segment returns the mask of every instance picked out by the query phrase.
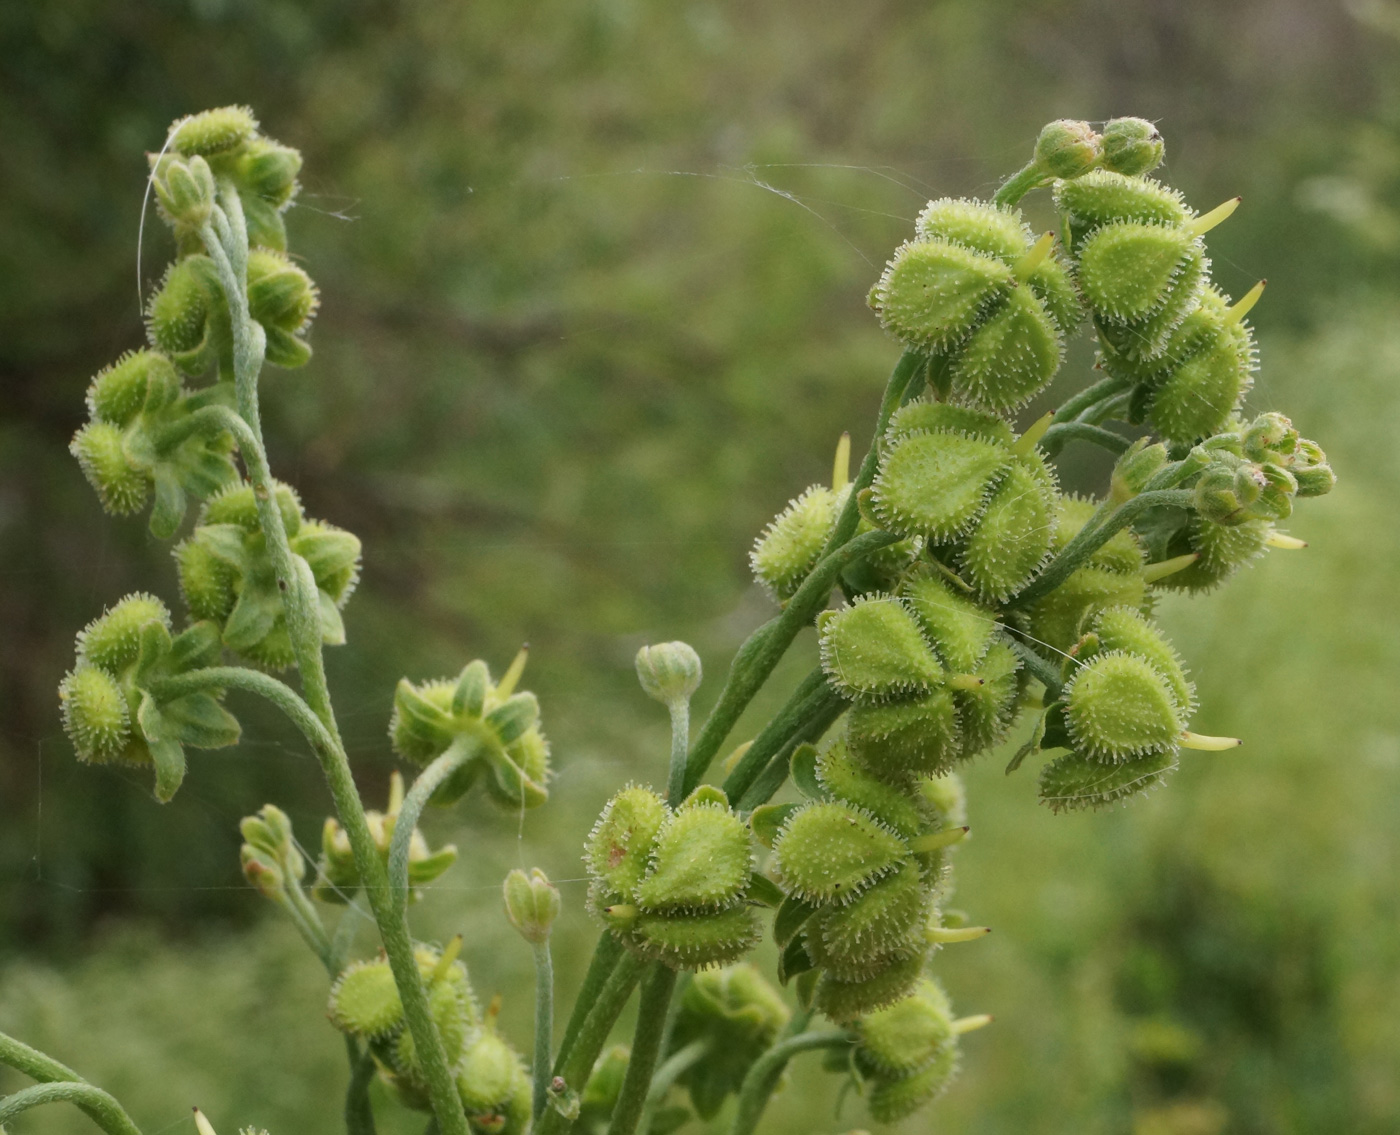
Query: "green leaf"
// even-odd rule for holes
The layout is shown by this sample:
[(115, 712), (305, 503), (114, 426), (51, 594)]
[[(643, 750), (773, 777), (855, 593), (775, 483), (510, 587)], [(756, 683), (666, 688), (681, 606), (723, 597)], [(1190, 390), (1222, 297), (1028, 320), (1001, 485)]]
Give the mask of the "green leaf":
[(793, 783), (804, 796), (812, 800), (830, 800), (830, 795), (818, 779), (816, 771), (818, 755), (818, 751), (815, 746), (805, 742), (794, 750), (790, 763), (790, 770)]

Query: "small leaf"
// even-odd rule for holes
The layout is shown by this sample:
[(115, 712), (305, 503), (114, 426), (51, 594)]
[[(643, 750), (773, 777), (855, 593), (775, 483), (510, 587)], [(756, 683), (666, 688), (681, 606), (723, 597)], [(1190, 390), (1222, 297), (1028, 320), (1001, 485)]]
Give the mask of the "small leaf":
[(818, 754), (816, 747), (809, 743), (803, 743), (795, 748), (790, 761), (790, 771), (794, 785), (809, 800), (830, 800), (830, 795), (822, 785), (816, 774)]
[(782, 827), (793, 814), (799, 809), (800, 805), (792, 803), (762, 805), (754, 809), (750, 816), (750, 826), (756, 839), (765, 847), (771, 849), (774, 841)]

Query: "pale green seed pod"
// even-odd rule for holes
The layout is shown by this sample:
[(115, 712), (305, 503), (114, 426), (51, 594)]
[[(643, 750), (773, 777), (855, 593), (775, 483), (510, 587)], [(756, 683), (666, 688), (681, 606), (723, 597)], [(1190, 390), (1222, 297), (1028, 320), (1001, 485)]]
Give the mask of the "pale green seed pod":
[[(251, 533), (259, 531), (260, 523), (254, 491), (250, 484), (241, 481), (223, 489), (211, 497), (202, 508), (199, 519), (200, 525), (234, 524)], [(273, 494), (289, 538), (298, 534), (304, 517), (303, 507), (298, 495), (292, 487), (279, 481), (273, 481)]]
[(208, 156), (232, 150), (249, 141), (257, 133), (258, 123), (250, 108), (241, 106), (230, 106), (206, 111), (177, 120), (170, 128), (169, 149), (179, 154)]
[(1204, 259), (1199, 255), (1198, 240), (1185, 228), (1130, 221), (1122, 221), (1102, 227), (1086, 239), (1079, 252), (1077, 279), (1087, 302), (1101, 317), (1121, 324), (1140, 323), (1163, 311), (1180, 289), (1191, 296), (1191, 307), (1204, 287)]
[[(513, 1048), (490, 1027), (477, 1028), (467, 1039), (457, 1069), (457, 1087), (463, 1106), (475, 1124), (489, 1123), (491, 1130), (504, 1133), (511, 1128), (504, 1122), (508, 1116), (512, 1099), (524, 1070), (523, 1062)], [(503, 1121), (499, 1127), (489, 1122), (494, 1116)]]
[(1058, 493), (1053, 474), (1039, 457), (1033, 454), (1015, 458), (991, 492), (976, 526), (966, 539), (958, 558), (962, 574), (987, 601), (1002, 602), (1025, 587), (1047, 563), (1054, 534)]
[(1230, 526), (1214, 524), (1194, 514), (1188, 522), (1182, 542), (1171, 546), (1172, 555), (1195, 551), (1199, 558), (1187, 567), (1158, 581), (1155, 586), (1176, 590), (1203, 591), (1219, 586), (1242, 566), (1259, 557), (1266, 551), (1273, 524), (1264, 520), (1249, 520)]
[(943, 431), (976, 438), (999, 445), (1011, 446), (1015, 440), (1013, 432), (1003, 419), (985, 410), (924, 399), (916, 399), (901, 407), (892, 415), (885, 436), (889, 444), (909, 434)]
[(122, 761), (127, 753), (130, 736), (130, 709), (125, 695), (115, 680), (102, 669), (81, 663), (65, 677), (58, 689), (65, 731), (82, 761), (93, 763), (109, 763)]
[(353, 963), (344, 970), (332, 985), (328, 1007), (328, 1015), (335, 1026), (343, 1032), (366, 1039), (389, 1037), (403, 1025), (403, 1008), (388, 960)]
[(1039, 780), (1039, 798), (1055, 812), (1102, 808), (1131, 796), (1160, 786), (1177, 766), (1175, 751), (1169, 750), (1129, 759), (1118, 763), (1107, 763), (1072, 751), (1043, 766)]
[(924, 954), (927, 947), (924, 931), (932, 907), (931, 896), (919, 867), (912, 862), (904, 862), (898, 869), (874, 882), (849, 903), (823, 906), (809, 919), (803, 931), (809, 956), (821, 967), (841, 978), (856, 979), (881, 970), (894, 959)]
[(1078, 178), (1097, 167), (1102, 159), (1104, 139), (1085, 121), (1062, 119), (1048, 124), (1042, 129), (1035, 145), (1034, 162), (1045, 174), (1058, 178)]
[(144, 406), (151, 386), (178, 387), (179, 379), (170, 360), (154, 351), (140, 350), (126, 353), (113, 364), (99, 372), (90, 384), (86, 399), (90, 415), (95, 420), (122, 427), (128, 426)]
[(883, 527), (904, 536), (923, 536), (934, 541), (953, 540), (969, 531), (983, 511), (994, 484), (1011, 460), (1007, 448), (977, 437), (939, 430), (905, 433), (887, 448), (872, 486), (872, 509)]
[(1095, 759), (1117, 763), (1133, 757), (1175, 750), (1185, 726), (1171, 683), (1149, 662), (1138, 655), (1114, 652), (1099, 654), (1075, 672), (1065, 689), (1065, 717), (1077, 750)]
[(838, 737), (818, 756), (815, 771), (818, 782), (829, 796), (862, 809), (904, 838), (912, 838), (925, 828), (929, 818), (920, 805), (920, 800), (908, 792), (910, 776), (907, 772), (893, 783), (875, 777), (852, 758), (844, 741)]
[(640, 684), (649, 697), (668, 705), (676, 701), (688, 702), (702, 681), (702, 667), (700, 658), (694, 649), (684, 642), (671, 642), (642, 647), (638, 652), (635, 664)]
[(1132, 117), (1121, 117), (1108, 121), (1102, 132), (1102, 164), (1105, 169), (1122, 175), (1135, 176), (1146, 174), (1160, 165), (1164, 157), (1164, 140), (1155, 125), (1144, 119)]
[(930, 241), (942, 240), (954, 245), (961, 246), (1005, 262), (1016, 260), (1024, 254), (1031, 241), (1030, 235), (1018, 212), (994, 207), (974, 199), (946, 197), (930, 201), (916, 218), (916, 233), (919, 240)]
[(686, 804), (669, 815), (659, 829), (652, 846), (648, 871), (634, 891), (636, 902), (646, 911), (711, 910), (731, 905), (748, 889), (753, 863), (748, 826), (726, 807), (716, 803)]
[(814, 485), (793, 501), (775, 518), (758, 538), (750, 554), (750, 564), (755, 578), (782, 601), (792, 596), (815, 565), (830, 533), (838, 508), (838, 494), (822, 485)]
[(609, 801), (586, 841), (584, 861), (589, 874), (602, 884), (609, 895), (630, 898), (646, 874), (653, 848), (668, 815), (667, 807), (659, 795), (644, 787), (632, 786), (623, 789)]
[(117, 427), (104, 422), (92, 422), (82, 427), (75, 435), (70, 445), (70, 451), (77, 460), (85, 477), (97, 493), (104, 509), (112, 515), (122, 516), (137, 513), (149, 499), (150, 483), (144, 472), (132, 462), (125, 449), (123, 432)]
[(810, 804), (797, 811), (785, 822), (773, 845), (774, 863), (786, 890), (801, 899), (814, 903), (843, 902), (882, 876), (897, 868), (908, 855), (908, 847), (898, 834), (861, 809), (845, 804), (835, 802)]
[(861, 978), (843, 979), (828, 971), (821, 974), (814, 993), (814, 1006), (834, 1022), (849, 1023), (867, 1014), (897, 1001), (911, 990), (921, 975), (925, 960), (923, 956), (914, 955), (892, 960), (876, 973)]
[(643, 954), (675, 969), (695, 970), (733, 962), (751, 949), (759, 939), (759, 928), (753, 908), (742, 904), (724, 910), (690, 914), (640, 914), (631, 928), (631, 938), (623, 940)]
[(1078, 179), (1061, 181), (1055, 188), (1055, 205), (1066, 219), (1067, 241), (1071, 254), (1077, 254), (1080, 239), (1097, 228), (1120, 220), (1174, 226), (1185, 225), (1193, 215), (1179, 192), (1151, 179), (1098, 169)]
[(945, 240), (927, 239), (901, 245), (872, 291), (871, 301), (885, 328), (903, 341), (931, 352), (955, 345), (978, 325), (987, 308), (1014, 285), (1012, 270), (997, 259)]
[(921, 978), (908, 996), (863, 1018), (856, 1026), (857, 1040), (856, 1058), (858, 1065), (870, 1075), (883, 1080), (904, 1078), (929, 1066), (937, 1060), (945, 1048), (956, 1043), (952, 1027), (952, 1011), (946, 994), (936, 982), (929, 978)]
[(266, 359), (272, 365), (289, 368), (302, 366), (311, 358), (311, 349), (304, 337), (319, 304), (319, 292), (306, 272), (275, 250), (255, 247), (249, 254), (247, 271), (249, 312), (263, 326), (267, 337)]
[(948, 669), (955, 674), (973, 673), (996, 637), (997, 624), (994, 615), (971, 598), (953, 590), (941, 575), (927, 571), (909, 576), (901, 589), (901, 597), (930, 637), (940, 658)]
[(981, 684), (955, 690), (963, 759), (969, 759), (1003, 740), (1015, 719), (1021, 693), (1019, 658), (1006, 642), (993, 642), (975, 673)]
[(952, 691), (941, 688), (904, 700), (873, 703), (857, 702), (847, 714), (847, 744), (854, 757), (875, 776), (890, 783), (899, 783), (914, 775), (934, 773), (950, 769), (961, 756), (962, 748), (956, 703)]
[(1168, 683), (1178, 706), (1184, 714), (1189, 714), (1194, 706), (1194, 687), (1187, 677), (1180, 658), (1157, 626), (1138, 611), (1128, 608), (1111, 608), (1100, 613), (1094, 621), (1093, 630), (1098, 639), (1099, 649), (1104, 652), (1121, 652), (1138, 656), (1149, 663)]
[(746, 963), (698, 972), (681, 993), (668, 1053), (675, 1053), (700, 1040), (709, 1043), (705, 1058), (689, 1066), (676, 1082), (687, 1089), (696, 1113), (704, 1120), (716, 1115), (730, 1094), (737, 1093), (754, 1062), (768, 1049), (790, 1017), (790, 1012), (778, 993), (752, 965)]
[(819, 621), (820, 647), (823, 669), (834, 686), (849, 696), (900, 694), (929, 689), (940, 684), (944, 674), (919, 624), (901, 600), (887, 597), (865, 598), (838, 612), (824, 614)]
[(216, 267), (206, 255), (190, 255), (171, 265), (148, 307), (148, 334), (152, 344), (170, 358), (185, 374), (200, 376), (218, 361), (232, 359), (232, 334), (230, 318)]
[(952, 384), (957, 393), (976, 404), (1008, 411), (1020, 406), (1047, 385), (1060, 366), (1064, 354), (1061, 330), (1032, 286), (1011, 289), (995, 312), (990, 314), (960, 348), (951, 366)]
[(891, 1079), (878, 1079), (871, 1087), (868, 1103), (872, 1116), (880, 1123), (895, 1123), (907, 1117), (942, 1094), (955, 1077), (959, 1067), (959, 1048), (953, 1043), (941, 1048), (935, 1059), (922, 1069), (906, 1077)]
[(154, 596), (144, 593), (135, 593), (126, 596), (80, 632), (77, 642), (79, 658), (115, 675), (135, 663), (140, 655), (143, 628), (150, 623), (158, 623), (168, 631), (171, 626), (171, 616), (165, 604)]

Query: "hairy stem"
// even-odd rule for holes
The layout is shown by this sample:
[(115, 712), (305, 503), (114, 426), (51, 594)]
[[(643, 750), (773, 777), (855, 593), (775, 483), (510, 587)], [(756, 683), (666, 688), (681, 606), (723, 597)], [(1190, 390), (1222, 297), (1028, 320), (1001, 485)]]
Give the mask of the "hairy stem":
[(999, 189), (993, 199), (993, 205), (1004, 208), (1012, 208), (1030, 191), (1054, 180), (1047, 176), (1037, 163), (1031, 162), (1007, 180)]
[[(668, 1057), (657, 1069), (653, 1075), (638, 1128), (638, 1135), (648, 1135), (655, 1111), (679, 1077), (704, 1058), (709, 1050), (710, 1042), (704, 1038), (692, 1042)], [(661, 1051), (666, 1051), (664, 1043)]]
[(352, 1072), (345, 1099), (344, 1113), (347, 1135), (376, 1135), (376, 1128), (369, 1093), (369, 1087), (375, 1077), (376, 1067), (374, 1059), (366, 1047), (363, 1052), (354, 1038), (347, 1036), (345, 1040), (348, 1057)]
[(1128, 439), (1119, 434), (1096, 425), (1078, 421), (1071, 421), (1051, 425), (1039, 444), (1047, 454), (1057, 454), (1071, 441), (1082, 441), (1097, 445), (1115, 454), (1123, 454), (1131, 444)]
[(1114, 534), (1154, 507), (1190, 507), (1195, 495), (1189, 490), (1158, 490), (1139, 494), (1111, 511), (1107, 502), (1037, 578), (1024, 590), (1007, 603), (1008, 610), (1024, 607), (1056, 589)]
[(801, 743), (817, 741), (846, 709), (848, 704), (835, 689), (828, 685), (815, 695), (810, 704), (810, 711), (783, 746), (773, 757), (767, 766), (740, 799), (738, 807), (743, 810), (751, 810), (768, 801), (782, 786), (789, 774), (792, 753)]
[(389, 888), (386, 867), (378, 854), (336, 725), (325, 674), (316, 586), (307, 563), (292, 554), (278, 504), (262, 441), (258, 399), (258, 380), (265, 352), (265, 334), (249, 313), (246, 283), (247, 238), (241, 202), (234, 186), (222, 184), (213, 220), (200, 233), (219, 274), (230, 310), (234, 345), (234, 377), (238, 411), (251, 431), (253, 443), (241, 452), (257, 505), (260, 525), (281, 593), (287, 627), (306, 701), (331, 738), (331, 747), (315, 747), (376, 920), (427, 1084), (431, 1103), (444, 1135), (469, 1135), (469, 1128), (417, 966), (405, 915)]
[(423, 810), (433, 793), (476, 754), (478, 743), (471, 737), (463, 735), (456, 738), (447, 749), (421, 772), (405, 796), (395, 820), (387, 858), (388, 883), (395, 902), (401, 912), (406, 909), (409, 892), (409, 856), (413, 831), (417, 826)]
[(689, 697), (675, 697), (668, 702), (671, 727), (671, 749), (668, 770), (668, 801), (672, 807), (679, 806), (686, 794), (686, 776), (689, 745)]
[(622, 959), (625, 949), (613, 934), (604, 932), (600, 937), (583, 982), (579, 990), (556, 1057), (554, 1068), (556, 1074), (561, 1073), (563, 1063), (571, 1051), (592, 1008), (606, 984)]
[[(610, 975), (599, 990), (566, 1053), (562, 1048), (556, 1074), (564, 1080), (568, 1088), (581, 1092), (611, 1030), (642, 974), (645, 964), (633, 954), (624, 951)], [(538, 1124), (535, 1135), (562, 1135), (572, 1122), (555, 1108), (549, 1108)]]
[(804, 1032), (780, 1041), (755, 1062), (746, 1075), (738, 1096), (738, 1105), (730, 1130), (730, 1135), (751, 1135), (757, 1124), (788, 1062), (800, 1053), (817, 1049), (846, 1047), (851, 1043), (850, 1035), (841, 1029), (816, 1032)]
[[(1030, 646), (1016, 638), (1008, 638), (1008, 643), (1032, 677), (1039, 681), (1047, 688), (1047, 702), (1058, 697), (1063, 684), (1060, 674), (1056, 667), (1045, 659)], [(1016, 633), (1015, 628), (1007, 628)]]
[(549, 943), (547, 939), (533, 946), (536, 979), (535, 988), (535, 1007), (532, 1112), (537, 1122), (547, 1108), (547, 1091), (552, 1078), (551, 1061), (554, 985), (552, 957)]
[(660, 963), (654, 963), (641, 989), (637, 1024), (623, 1084), (608, 1127), (608, 1135), (633, 1135), (641, 1116), (659, 1057), (669, 1004), (677, 979), (676, 971)]
[(0, 1033), (0, 1064), (5, 1064), (40, 1082), (70, 1081), (84, 1082), (82, 1077), (62, 1063), (42, 1052), (4, 1033)]
[(783, 747), (809, 712), (809, 703), (828, 685), (824, 672), (817, 666), (803, 679), (782, 709), (769, 722), (754, 740), (750, 747), (726, 778), (722, 786), (731, 801), (739, 800), (762, 772), (774, 754)]
[(66, 1102), (79, 1107), (108, 1135), (141, 1135), (140, 1131), (121, 1106), (110, 1094), (86, 1082), (68, 1081), (57, 1081), (34, 1085), (0, 1099), (0, 1125), (33, 1108), (49, 1103)]

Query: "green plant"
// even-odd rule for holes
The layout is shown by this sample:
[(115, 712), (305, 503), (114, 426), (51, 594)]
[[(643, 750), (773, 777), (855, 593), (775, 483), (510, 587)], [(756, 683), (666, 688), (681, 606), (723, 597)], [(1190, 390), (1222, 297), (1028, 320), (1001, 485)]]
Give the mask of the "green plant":
[[(297, 494), (270, 475), (258, 409), (262, 367), (304, 365), (317, 288), (288, 255), (282, 214), (295, 194), (300, 155), (262, 136), (247, 109), (225, 108), (178, 121), (152, 164), (152, 184), (179, 251), (148, 311), (151, 345), (96, 376), (73, 451), (109, 512), (150, 510), (151, 533), (170, 539), (200, 507), (175, 556), (189, 624), (176, 634), (168, 607), (152, 595), (129, 595), (79, 634), (77, 662), (60, 687), (65, 726), (81, 760), (150, 767), (158, 799), (170, 800), (186, 776), (186, 749), (235, 745), (241, 730), (223, 702), (229, 689), (262, 695), (285, 712), (321, 761), (334, 802), (312, 884), (286, 815), (271, 803), (243, 821), (245, 877), (286, 912), (329, 974), (329, 1019), (343, 1033), (351, 1072), (344, 1117), (352, 1135), (375, 1130), (367, 1087), (377, 1075), (442, 1135), (668, 1131), (732, 1105), (731, 1132), (752, 1132), (794, 1055), (821, 1049), (883, 1122), (903, 1118), (939, 1094), (957, 1072), (960, 1038), (990, 1018), (956, 1017), (928, 965), (936, 949), (986, 934), (949, 907), (952, 853), (968, 832), (958, 766), (1000, 744), (1025, 710), (1036, 724), (1008, 767), (1057, 749), (1040, 773), (1040, 798), (1055, 810), (1103, 806), (1163, 783), (1184, 749), (1222, 749), (1238, 742), (1189, 732), (1195, 690), (1150, 610), (1157, 589), (1209, 590), (1268, 548), (1302, 546), (1276, 529), (1299, 498), (1326, 494), (1334, 480), (1322, 450), (1277, 413), (1242, 416), (1256, 355), (1245, 317), (1261, 289), (1233, 304), (1211, 285), (1203, 235), (1238, 203), (1199, 216), (1148, 174), (1162, 159), (1161, 137), (1142, 119), (1052, 123), (993, 201), (931, 201), (870, 294), (881, 323), (906, 346), (885, 389), (870, 449), (852, 478), (848, 436), (839, 442), (831, 485), (808, 488), (757, 539), (751, 565), (782, 606), (736, 653), (716, 705), (692, 742), (688, 717), (702, 662), (684, 642), (643, 648), (636, 663), (643, 689), (668, 707), (673, 731), (665, 794), (631, 784), (611, 798), (585, 844), (590, 906), (604, 932), (556, 1048), (550, 929), (561, 900), (542, 872), (512, 872), (503, 885), (506, 915), (533, 948), (538, 978), (532, 1067), (496, 1031), (500, 1000), (479, 1005), (455, 938), (443, 946), (413, 941), (408, 904), (455, 861), (455, 848), (429, 849), (417, 826), (427, 804), (450, 805), (476, 786), (513, 811), (546, 802), (551, 760), (535, 695), (521, 690), (524, 650), (497, 680), (479, 659), (448, 680), (398, 684), (389, 734), (395, 753), (421, 770), (408, 791), (396, 776), (385, 812), (365, 811), (340, 740), (323, 666), (323, 647), (346, 641), (342, 611), (358, 578), (359, 540), (305, 514)], [(136, 1130), (115, 1100), (43, 1054), (0, 1036), (0, 1059), (41, 1082), (0, 1101), (0, 1121), (45, 1102), (72, 1101), (110, 1133)], [(703, 782), (740, 716), (802, 630), (815, 626), (822, 661), (757, 735), (733, 751), (721, 786)], [(1049, 385), (1087, 313), (1105, 377), (1019, 432), (1012, 415)], [(1072, 442), (1100, 445), (1118, 458), (1105, 496), (1096, 502), (1063, 495), (1048, 462)], [(351, 961), (348, 917), (329, 928), (323, 915), (363, 891), (381, 935), (382, 956)], [(1063, 231), (1035, 238), (1015, 207), (1035, 187), (1053, 187)], [(742, 958), (764, 933), (767, 910), (791, 1003)], [(630, 1049), (604, 1049), (625, 1003), (640, 988), (639, 1022)], [(274, 674), (295, 667), (300, 694)], [(1108, 428), (1149, 426), (1160, 440)], [(771, 802), (790, 778), (797, 799)]]

